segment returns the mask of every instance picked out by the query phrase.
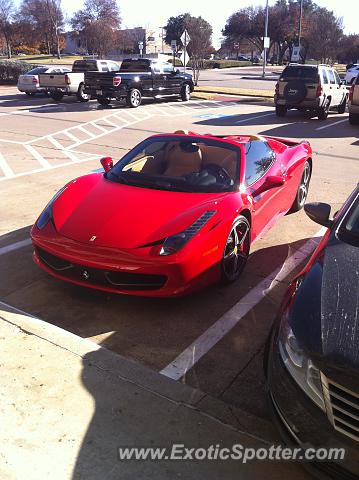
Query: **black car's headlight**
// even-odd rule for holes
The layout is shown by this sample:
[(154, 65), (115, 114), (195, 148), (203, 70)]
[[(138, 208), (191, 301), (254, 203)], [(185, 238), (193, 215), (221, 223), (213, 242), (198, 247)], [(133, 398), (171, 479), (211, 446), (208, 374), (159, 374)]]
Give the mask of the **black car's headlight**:
[(214, 210), (208, 210), (201, 215), (194, 223), (185, 230), (179, 233), (170, 236), (165, 239), (163, 245), (159, 252), (159, 255), (164, 256), (175, 254), (185, 246), (213, 216), (217, 212)]
[(36, 223), (37, 226), (40, 230), (44, 228), (53, 217), (52, 216), (52, 207), (57, 198), (60, 196), (67, 187), (67, 185), (61, 189), (57, 192), (47, 205), (43, 211), (40, 215)]
[(281, 320), (279, 335), (279, 351), (283, 362), (288, 371), (299, 386), (311, 399), (318, 407), (325, 411), (325, 406), (322, 388), (320, 371), (300, 346), (288, 322), (289, 314), (287, 310)]

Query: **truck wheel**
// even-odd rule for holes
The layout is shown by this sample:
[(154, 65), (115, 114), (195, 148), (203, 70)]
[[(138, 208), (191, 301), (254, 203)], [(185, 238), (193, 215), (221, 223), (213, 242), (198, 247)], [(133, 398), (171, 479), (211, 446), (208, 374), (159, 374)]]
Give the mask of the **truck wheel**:
[(126, 98), (126, 105), (132, 108), (137, 108), (141, 103), (142, 97), (141, 93), (137, 88), (136, 90), (135, 88), (130, 90)]
[(82, 82), (79, 86), (77, 94), (77, 99), (81, 102), (88, 102), (90, 99), (90, 95), (85, 93), (84, 90), (84, 85)]
[(287, 107), (283, 105), (276, 105), (275, 110), (277, 118), (278, 117), (285, 117), (285, 116), (287, 112)]
[(53, 100), (57, 101), (61, 101), (64, 95), (63, 93), (58, 91), (53, 91), (55, 92), (51, 92), (51, 94), (50, 94), (53, 99)]
[(329, 112), (330, 104), (330, 99), (326, 99), (324, 105), (318, 109), (318, 119), (321, 120), (326, 120), (328, 116)]
[(338, 113), (340, 114), (344, 114), (346, 110), (347, 98), (345, 95), (343, 102), (338, 106)]
[(111, 102), (111, 98), (102, 96), (98, 97), (97, 96), (97, 101), (100, 105), (104, 106), (108, 106)]
[(180, 94), (182, 101), (189, 101), (190, 99), (191, 93), (190, 89), (190, 85), (188, 84), (186, 84), (182, 86)]

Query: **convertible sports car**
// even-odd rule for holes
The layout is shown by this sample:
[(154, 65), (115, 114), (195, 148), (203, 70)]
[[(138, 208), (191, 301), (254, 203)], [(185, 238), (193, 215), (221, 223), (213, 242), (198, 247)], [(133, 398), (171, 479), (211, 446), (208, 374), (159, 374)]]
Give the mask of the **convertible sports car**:
[(312, 169), (312, 149), (307, 141), (297, 142), (272, 137), (231, 135), (227, 136), (202, 135), (181, 130), (171, 134), (156, 135), (144, 140), (114, 165), (110, 157), (101, 159), (105, 172), (92, 173), (73, 180), (58, 192), (42, 212), (31, 231), (35, 262), (48, 273), (60, 279), (76, 284), (116, 293), (152, 296), (177, 296), (197, 290), (215, 281), (232, 282), (239, 277), (246, 263), (251, 244), (259, 235), (263, 235), (282, 215), (300, 210), (306, 200)]

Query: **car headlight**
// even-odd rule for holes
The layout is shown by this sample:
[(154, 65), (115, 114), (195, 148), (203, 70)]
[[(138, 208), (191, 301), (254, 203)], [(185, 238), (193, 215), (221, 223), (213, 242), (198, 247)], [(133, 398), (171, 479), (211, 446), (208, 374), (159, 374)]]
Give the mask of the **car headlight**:
[(280, 355), (285, 366), (292, 377), (301, 388), (311, 399), (318, 407), (325, 411), (325, 405), (324, 401), (321, 381), (320, 370), (315, 366), (311, 360), (300, 346), (288, 322), (289, 316), (288, 309), (282, 317), (279, 335), (279, 349)]
[(185, 246), (213, 216), (217, 212), (214, 210), (208, 210), (201, 215), (194, 223), (185, 230), (179, 233), (173, 235), (166, 238), (158, 255), (165, 256), (175, 254)]
[(40, 230), (44, 228), (53, 217), (52, 216), (52, 207), (57, 198), (60, 196), (67, 187), (67, 185), (61, 189), (57, 192), (47, 205), (43, 211), (40, 215), (36, 223), (37, 226)]

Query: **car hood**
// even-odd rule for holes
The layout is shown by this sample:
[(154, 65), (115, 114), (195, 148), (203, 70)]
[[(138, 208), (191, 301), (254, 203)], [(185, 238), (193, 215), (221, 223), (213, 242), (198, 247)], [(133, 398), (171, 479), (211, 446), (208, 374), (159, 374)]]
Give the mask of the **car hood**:
[(330, 369), (346, 371), (350, 370), (358, 372), (359, 362), (359, 248), (336, 239), (333, 234), (324, 250), (306, 275), (293, 304), (290, 317), (291, 327), (301, 345), (322, 364), (324, 369)]
[(88, 243), (91, 237), (96, 236), (95, 245), (117, 248), (128, 249), (140, 247), (160, 240), (170, 235), (180, 232), (192, 224), (203, 213), (207, 210), (217, 210), (216, 206), (227, 193), (198, 193), (174, 192), (144, 188), (126, 185), (107, 180), (102, 174), (97, 173), (82, 177), (70, 183), (53, 205), (53, 216), (56, 229), (62, 235), (82, 243)]

